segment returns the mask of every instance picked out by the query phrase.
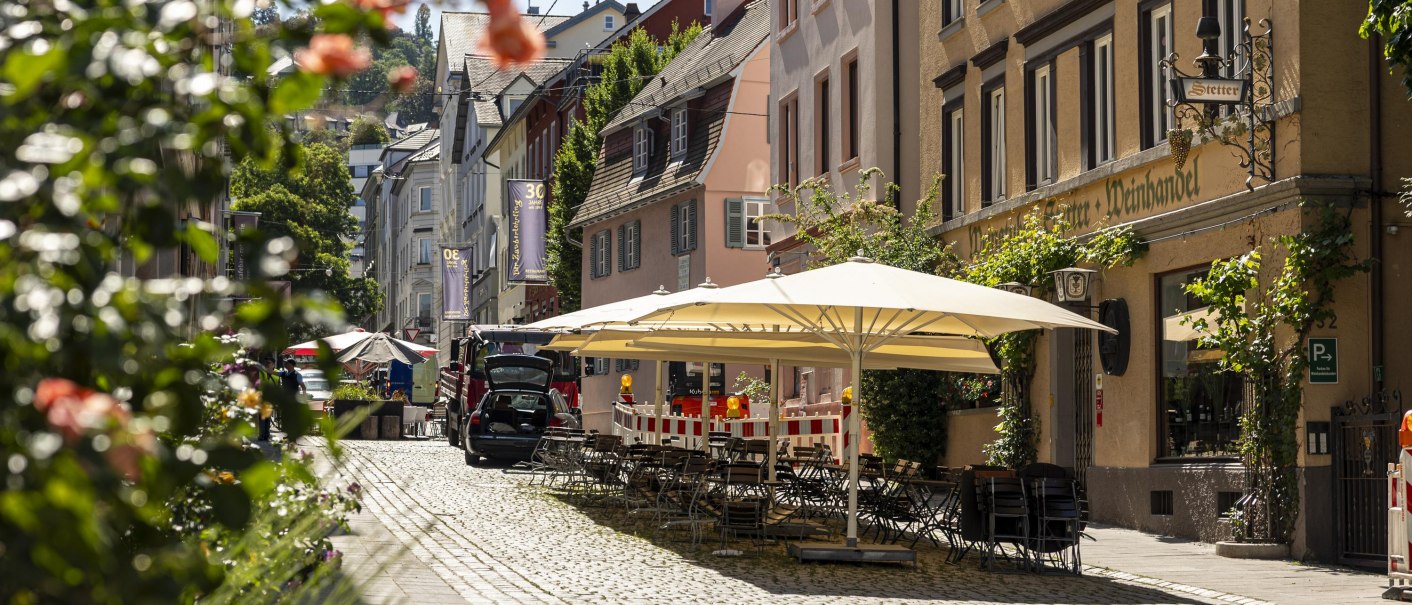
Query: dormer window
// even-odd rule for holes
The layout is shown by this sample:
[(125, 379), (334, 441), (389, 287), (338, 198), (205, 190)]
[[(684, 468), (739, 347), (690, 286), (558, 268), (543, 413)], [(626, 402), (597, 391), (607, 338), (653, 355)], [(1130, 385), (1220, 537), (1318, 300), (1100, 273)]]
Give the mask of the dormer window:
[(634, 128), (633, 165), (633, 173), (641, 173), (646, 171), (650, 159), (652, 138), (650, 129), (644, 125), (640, 125)]
[(671, 155), (674, 160), (679, 160), (684, 157), (687, 149), (688, 137), (687, 108), (683, 107), (675, 108), (671, 113)]

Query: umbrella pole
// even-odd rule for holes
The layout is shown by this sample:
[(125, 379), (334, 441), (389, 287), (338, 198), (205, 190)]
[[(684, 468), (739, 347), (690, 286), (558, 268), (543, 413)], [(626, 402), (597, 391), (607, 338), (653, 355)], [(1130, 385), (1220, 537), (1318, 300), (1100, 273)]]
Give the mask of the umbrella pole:
[(779, 384), (780, 362), (777, 358), (771, 359), (770, 388), (770, 400), (768, 404), (769, 416), (767, 424), (768, 446), (768, 456), (769, 480), (773, 482), (776, 478), (776, 466), (778, 454), (779, 411), (778, 406), (780, 388)]
[(701, 436), (701, 449), (709, 455), (710, 450), (709, 441), (710, 422), (712, 418), (710, 407), (709, 393), (710, 373), (710, 362), (704, 360), (702, 370), (702, 387), (700, 416)]
[(849, 480), (848, 487), (848, 508), (846, 546), (853, 547), (857, 545), (859, 470), (859, 458), (861, 423), (859, 410), (861, 398), (861, 370), (863, 350), (862, 343), (862, 308), (857, 308), (855, 314), (855, 341), (851, 351), (852, 363), (852, 396), (849, 406), (847, 424), (848, 443), (847, 447)]
[(654, 380), (655, 386), (655, 406), (654, 413), (656, 420), (655, 420), (654, 443), (660, 445), (662, 441), (662, 416), (664, 403), (663, 400), (663, 360), (657, 360), (656, 365), (656, 372)]

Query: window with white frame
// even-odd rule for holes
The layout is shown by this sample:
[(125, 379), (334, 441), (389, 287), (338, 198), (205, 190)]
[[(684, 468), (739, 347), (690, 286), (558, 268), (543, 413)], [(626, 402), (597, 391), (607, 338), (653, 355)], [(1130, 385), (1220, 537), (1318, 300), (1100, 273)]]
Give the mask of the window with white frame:
[(943, 137), (943, 151), (944, 159), (946, 219), (955, 218), (964, 215), (964, 184), (965, 180), (964, 163), (964, 110), (959, 103), (948, 111), (944, 110)]
[(1052, 183), (1055, 179), (1057, 168), (1057, 144), (1055, 138), (1055, 112), (1053, 92), (1053, 65), (1044, 65), (1035, 69), (1032, 78), (1032, 100), (1034, 132), (1032, 134), (1033, 148), (1034, 176), (1038, 185)]
[(418, 188), (419, 201), (418, 210), (420, 212), (428, 212), (432, 210), (432, 188), (428, 186)]
[(987, 136), (988, 156), (983, 172), (983, 183), (986, 188), (983, 198), (983, 205), (987, 205), (1003, 200), (1006, 195), (1006, 133), (1005, 92), (1003, 86), (992, 89), (985, 95), (986, 101), (983, 127)]
[(634, 269), (640, 266), (641, 221), (631, 221), (618, 226), (618, 241), (619, 271), (625, 271)]
[[(1226, 62), (1223, 72), (1224, 77), (1235, 78), (1244, 70), (1248, 58), (1239, 50), (1243, 35), (1245, 12), (1245, 0), (1219, 0), (1217, 8), (1221, 31), (1219, 42), (1221, 56)], [(1222, 115), (1229, 115), (1237, 110), (1237, 105), (1222, 105), (1220, 111)]]
[(1092, 90), (1092, 131), (1091, 135), (1092, 165), (1097, 165), (1113, 160), (1115, 156), (1114, 79), (1113, 70), (1113, 35), (1109, 33), (1096, 39), (1093, 43), (1091, 74)]
[(596, 278), (604, 277), (611, 274), (611, 230), (604, 229), (593, 235), (591, 253), (591, 277)]
[(703, 15), (708, 18), (713, 16), (714, 3), (713, 0), (704, 0)]
[(418, 264), (430, 264), (432, 256), (431, 247), (431, 240), (427, 238), (418, 238)]
[(1172, 110), (1168, 105), (1170, 76), (1161, 62), (1173, 52), (1173, 29), (1171, 4), (1164, 4), (1147, 11), (1143, 22), (1144, 100), (1144, 116), (1145, 120), (1144, 147), (1152, 147), (1165, 140), (1173, 122)]
[(673, 110), (671, 114), (671, 154), (675, 160), (684, 157), (687, 148), (688, 138), (687, 108), (681, 107)]
[(943, 0), (943, 11), (942, 16), (943, 20), (942, 25), (945, 26), (955, 22), (964, 16), (964, 0)]
[(672, 205), (670, 212), (670, 222), (671, 250), (675, 256), (695, 249), (697, 237), (696, 232), (697, 211), (695, 199)]
[(640, 125), (634, 128), (633, 167), (634, 173), (640, 173), (645, 172), (649, 163), (651, 150), (651, 130), (644, 125)]
[(744, 224), (745, 246), (749, 248), (762, 248), (771, 245), (770, 233), (763, 217), (773, 213), (771, 201), (764, 199), (745, 199), (744, 204)]
[(616, 30), (615, 15), (605, 15), (603, 21), (603, 26), (605, 31), (611, 31)]

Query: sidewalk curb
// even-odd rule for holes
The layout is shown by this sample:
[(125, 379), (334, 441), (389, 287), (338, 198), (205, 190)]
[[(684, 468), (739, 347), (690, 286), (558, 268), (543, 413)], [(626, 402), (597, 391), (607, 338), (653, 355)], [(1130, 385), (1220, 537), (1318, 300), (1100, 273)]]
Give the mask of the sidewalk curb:
[(1108, 568), (1084, 565), (1084, 573), (1092, 575), (1150, 586), (1220, 601), (1242, 605), (1275, 605), (1269, 602), (1227, 593), (1219, 592), (1188, 585), (1171, 582), (1155, 578), (1128, 573)]

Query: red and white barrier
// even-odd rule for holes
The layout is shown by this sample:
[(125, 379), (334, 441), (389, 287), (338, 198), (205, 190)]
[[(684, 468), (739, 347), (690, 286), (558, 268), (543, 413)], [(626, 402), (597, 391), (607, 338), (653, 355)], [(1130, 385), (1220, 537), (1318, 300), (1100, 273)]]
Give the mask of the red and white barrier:
[[(765, 438), (769, 435), (767, 418), (719, 419), (707, 419), (704, 423), (700, 417), (665, 415), (661, 418), (662, 435), (684, 438), (688, 447), (700, 447), (703, 430), (729, 432), (732, 436), (744, 438)], [(836, 456), (842, 456), (843, 417), (838, 414), (780, 418), (779, 437), (788, 438), (792, 447), (828, 444)], [(619, 404), (614, 407), (615, 434), (623, 436), (625, 442), (654, 442), (658, 420), (653, 414), (653, 406), (649, 404), (631, 406)]]

